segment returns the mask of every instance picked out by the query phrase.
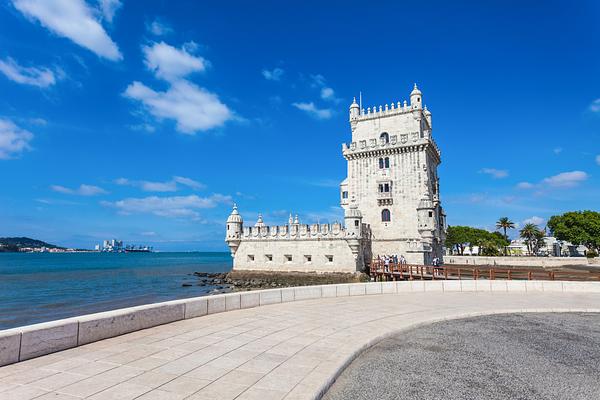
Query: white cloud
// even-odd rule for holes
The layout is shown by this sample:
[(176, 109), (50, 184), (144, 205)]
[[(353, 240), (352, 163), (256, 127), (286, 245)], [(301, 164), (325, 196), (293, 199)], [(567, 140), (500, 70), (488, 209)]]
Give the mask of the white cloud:
[(95, 11), (83, 0), (13, 0), (13, 6), (28, 18), (39, 21), (42, 25), (57, 35), (68, 38), (79, 45), (90, 50), (99, 56), (115, 61), (121, 60), (122, 56), (118, 48), (95, 17)]
[(596, 156), (595, 160), (598, 165), (600, 165), (600, 154)]
[(273, 68), (275, 69), (268, 71), (270, 70), (264, 69), (262, 70), (262, 74), (265, 79), (275, 81), (280, 81), (284, 73), (284, 70), (280, 68)]
[(572, 171), (568, 172), (565, 172), (545, 178), (537, 184), (533, 184), (528, 182), (521, 182), (516, 186), (520, 189), (531, 189), (536, 188), (540, 189), (549, 188), (570, 188), (578, 185), (588, 179), (589, 175), (582, 171)]
[(573, 187), (586, 180), (588, 177), (587, 173), (580, 171), (572, 171), (570, 172), (564, 172), (544, 179), (542, 182), (547, 185), (553, 187)]
[(199, 56), (195, 56), (189, 53), (190, 46), (184, 45), (183, 49), (178, 49), (163, 42), (155, 43), (151, 46), (143, 46), (142, 48), (145, 58), (144, 62), (148, 69), (152, 71), (157, 77), (171, 82), (172, 81), (186, 76), (193, 72), (200, 72), (205, 70), (208, 64), (206, 60)]
[(215, 194), (208, 197), (200, 197), (196, 195), (165, 197), (152, 196), (143, 198), (128, 198), (113, 202), (102, 202), (103, 205), (117, 209), (120, 214), (128, 215), (131, 214), (151, 214), (164, 217), (193, 218), (197, 220), (200, 216), (197, 210), (202, 209), (213, 208), (220, 204), (231, 204), (232, 201), (230, 196)]
[(517, 184), (517, 188), (522, 189), (531, 189), (535, 187), (535, 185), (531, 183), (527, 182), (521, 182)]
[(60, 193), (73, 195), (88, 196), (93, 196), (107, 193), (107, 191), (97, 186), (84, 184), (82, 184), (77, 188), (73, 189), (69, 188), (59, 185), (51, 185), (50, 188), (54, 191)]
[(174, 31), (173, 30), (169, 25), (164, 22), (159, 20), (160, 19), (155, 19), (154, 21), (149, 24), (147, 24), (147, 30), (151, 33), (156, 36), (162, 36), (170, 33)]
[(125, 97), (141, 102), (146, 109), (155, 117), (159, 119), (171, 119), (176, 121), (176, 129), (182, 133), (193, 134), (199, 131), (204, 131), (221, 126), (234, 116), (226, 105), (222, 103), (216, 95), (185, 80), (175, 81), (166, 92), (157, 92), (141, 83), (136, 81), (129, 85), (124, 93)]
[(315, 106), (313, 102), (308, 103), (304, 102), (295, 103), (297, 102), (291, 104), (301, 110), (318, 119), (327, 119), (331, 118), (333, 114), (331, 109), (320, 109)]
[(600, 112), (600, 99), (596, 99), (591, 103), (589, 107), (592, 112)]
[(530, 218), (523, 220), (523, 224), (526, 224), (531, 223), (540, 226), (545, 222), (545, 219), (541, 217), (535, 216), (530, 217)]
[(190, 178), (179, 176), (174, 176), (170, 181), (160, 182), (147, 181), (143, 180), (139, 181), (133, 181), (126, 178), (119, 178), (114, 181), (117, 184), (123, 186), (131, 186), (140, 188), (144, 191), (153, 192), (174, 192), (179, 189), (178, 185), (183, 185), (195, 190), (200, 190), (205, 188), (205, 185)]
[(104, 17), (108, 22), (112, 22), (117, 10), (122, 6), (121, 0), (99, 0), (100, 8)]
[(0, 71), (9, 79), (15, 82), (44, 88), (54, 85), (56, 81), (55, 75), (53, 71), (44, 67), (40, 68), (36, 67), (24, 67), (20, 65), (8, 56), (5, 60), (0, 60)]
[(8, 159), (16, 157), (26, 150), (30, 150), (30, 141), (34, 138), (32, 133), (17, 126), (10, 120), (0, 118), (0, 159)]
[(491, 176), (495, 179), (501, 179), (506, 177), (509, 175), (507, 170), (503, 170), (492, 168), (484, 168), (479, 171), (479, 173), (481, 173), (486, 174)]
[(562, 147), (557, 147), (553, 149), (554, 154), (558, 155), (558, 154), (562, 153), (563, 149)]
[(315, 74), (317, 75), (310, 75), (311, 85), (313, 87), (320, 87), (324, 86), (326, 81), (324, 76), (320, 74)]

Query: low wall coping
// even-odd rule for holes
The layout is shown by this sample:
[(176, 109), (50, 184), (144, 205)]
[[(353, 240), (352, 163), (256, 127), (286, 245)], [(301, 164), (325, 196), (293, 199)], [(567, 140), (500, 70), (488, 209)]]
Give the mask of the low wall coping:
[(465, 280), (439, 281), (411, 281), (359, 283), (301, 286), (297, 287), (240, 292), (175, 300), (107, 311), (19, 327), (0, 331), (0, 366), (48, 354), (100, 340), (180, 320), (200, 317), (204, 315), (294, 301), (312, 300), (322, 298), (377, 295), (382, 294), (404, 294), (412, 292), (434, 291), (451, 293), (480, 291), (491, 292), (511, 292), (600, 293), (600, 282), (496, 280)]

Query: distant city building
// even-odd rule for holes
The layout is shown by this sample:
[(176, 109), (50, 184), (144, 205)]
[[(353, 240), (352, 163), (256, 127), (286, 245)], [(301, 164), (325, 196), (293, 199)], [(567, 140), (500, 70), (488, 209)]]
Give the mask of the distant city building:
[(432, 137), (432, 115), (423, 104), (422, 92), (415, 86), (410, 95), (410, 104), (405, 101), (365, 109), (354, 100), (350, 107), (349, 118), (353, 142), (342, 145), (342, 153), (347, 162), (347, 178), (340, 184), (340, 203), (345, 212), (344, 223), (302, 225), (297, 216), (290, 215), (287, 225), (265, 226), (261, 215), (254, 226), (245, 226), (236, 206), (227, 220), (226, 240), (232, 252), (234, 269), (334, 271), (360, 271), (376, 255), (403, 255), (410, 264), (430, 264), (437, 256), (441, 261), (445, 237), (446, 219), (441, 204), (437, 168), (441, 161), (440, 152)]
[(96, 245), (96, 248), (103, 252), (123, 252), (124, 250), (123, 241), (113, 239), (111, 240), (104, 240), (101, 248), (100, 249), (100, 245)]

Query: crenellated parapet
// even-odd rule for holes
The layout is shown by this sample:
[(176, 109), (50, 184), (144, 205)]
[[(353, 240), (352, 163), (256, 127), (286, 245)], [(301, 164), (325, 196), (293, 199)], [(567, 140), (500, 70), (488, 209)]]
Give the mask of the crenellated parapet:
[(393, 116), (412, 112), (413, 110), (405, 99), (403, 102), (398, 101), (397, 103), (392, 102), (388, 104), (364, 108), (361, 109), (359, 114), (356, 119), (358, 121), (363, 121), (390, 116)]
[(423, 135), (423, 138), (418, 131), (395, 135), (389, 135), (389, 142), (382, 139), (371, 139), (342, 144), (342, 154), (347, 159), (381, 155), (387, 155), (406, 152), (417, 151), (421, 151), (430, 146), (437, 158), (441, 158), (440, 150), (434, 140), (429, 136)]
[(328, 224), (292, 224), (269, 226), (262, 226), (258, 227), (247, 226), (243, 227), (243, 231), (241, 237), (242, 240), (300, 240), (304, 239), (308, 240), (321, 239), (342, 239), (352, 236), (350, 232), (344, 228), (342, 224), (338, 222)]

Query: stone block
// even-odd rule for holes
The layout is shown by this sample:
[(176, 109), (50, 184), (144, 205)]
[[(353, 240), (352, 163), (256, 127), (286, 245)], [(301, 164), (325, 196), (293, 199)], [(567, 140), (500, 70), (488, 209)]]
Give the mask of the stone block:
[(365, 286), (365, 294), (369, 295), (380, 294), (382, 293), (382, 283), (380, 282), (372, 282), (370, 283), (366, 283)]
[(272, 289), (270, 290), (263, 290), (259, 292), (260, 306), (271, 304), (281, 303), (282, 301), (281, 293), (281, 289)]
[(477, 290), (476, 281), (474, 280), (461, 280), (461, 291), (464, 292), (473, 292)]
[(364, 295), (366, 294), (366, 284), (364, 283), (357, 283), (353, 284), (349, 284), (349, 295), (351, 296)]
[(232, 293), (230, 294), (226, 294), (225, 297), (225, 307), (226, 311), (228, 311), (240, 309), (241, 302), (239, 293)]
[(116, 310), (79, 317), (79, 330), (78, 345), (85, 344), (139, 330), (164, 324), (184, 319), (186, 303), (182, 302), (173, 302), (161, 303)]
[(302, 287), (298, 287), (294, 288), (294, 300), (296, 301), (310, 299), (316, 299), (322, 297), (322, 291), (321, 286), (306, 286)]
[(511, 281), (506, 281), (507, 289), (507, 291), (512, 292), (525, 292), (527, 289), (526, 285), (526, 281), (520, 280), (509, 280)]
[(600, 293), (600, 282), (578, 282), (567, 281), (563, 282), (563, 292), (569, 292), (590, 293)]
[(388, 281), (390, 282), (381, 282), (382, 293), (385, 294), (393, 294), (397, 293), (397, 282), (393, 281)]
[(476, 285), (476, 291), (481, 292), (490, 292), (491, 290), (491, 282), (492, 281), (488, 280), (479, 279), (474, 281)]
[(492, 292), (505, 292), (508, 290), (507, 287), (507, 282), (509, 281), (501, 280), (494, 280), (490, 281), (490, 287)]
[(397, 293), (408, 293), (412, 291), (412, 289), (410, 281), (401, 281), (396, 283), (396, 287)]
[(208, 303), (207, 304), (207, 310), (208, 314), (211, 314), (218, 313), (226, 311), (226, 299), (224, 295), (215, 295), (211, 296), (208, 296), (207, 299)]
[(334, 286), (336, 286), (336, 297), (342, 297), (349, 296), (350, 294), (350, 284), (339, 284)]
[(185, 319), (193, 318), (203, 316), (208, 314), (208, 301), (206, 297), (196, 298), (190, 299), (185, 301)]
[(19, 361), (19, 356), (21, 340), (21, 334), (20, 330), (16, 329), (12, 329), (8, 330), (0, 331), (0, 366), (11, 364)]
[(546, 292), (563, 292), (563, 282), (559, 281), (543, 281), (542, 286), (543, 284), (543, 291)]
[(19, 361), (21, 361), (48, 354), (75, 347), (77, 346), (78, 327), (78, 323), (76, 319), (68, 319), (27, 326), (21, 329), (21, 341)]
[(281, 291), (281, 302), (290, 302), (295, 300), (295, 292), (294, 288), (282, 288)]
[(527, 292), (538, 292), (543, 291), (543, 282), (541, 281), (537, 281), (531, 280), (533, 281), (526, 281), (526, 288)]
[(409, 281), (412, 293), (413, 292), (424, 292), (425, 290), (425, 281), (421, 280), (412, 280), (414, 281)]
[(461, 290), (461, 281), (457, 280), (446, 280), (448, 281), (443, 281), (443, 288), (444, 292), (460, 292)]
[(336, 285), (330, 284), (326, 285), (323, 285), (321, 288), (323, 298), (336, 297), (337, 295), (337, 290)]
[(240, 293), (240, 308), (245, 309), (245, 308), (249, 308), (258, 307), (260, 304), (260, 293), (258, 292), (243, 292), (245, 293)]
[(424, 281), (424, 290), (427, 292), (441, 292), (445, 289), (443, 287), (443, 282), (440, 280), (436, 281)]

